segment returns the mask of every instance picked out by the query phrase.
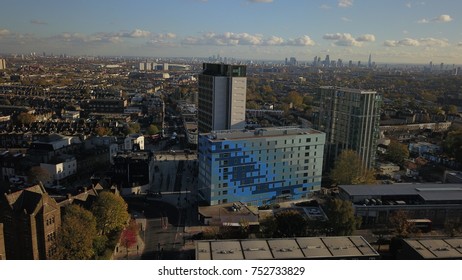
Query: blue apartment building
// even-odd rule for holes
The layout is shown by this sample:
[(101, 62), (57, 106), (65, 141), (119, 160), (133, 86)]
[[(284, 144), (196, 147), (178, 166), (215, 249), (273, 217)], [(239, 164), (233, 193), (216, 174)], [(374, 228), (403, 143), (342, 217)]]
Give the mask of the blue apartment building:
[(210, 205), (215, 205), (239, 201), (251, 205), (259, 206), (289, 200), (306, 198), (311, 192), (320, 190), (325, 140), (325, 134), (314, 129), (297, 127), (273, 127), (269, 128), (260, 128), (252, 131), (244, 130), (235, 130), (213, 131), (209, 133), (199, 135), (198, 144), (198, 160), (199, 166), (198, 189), (199, 197)]

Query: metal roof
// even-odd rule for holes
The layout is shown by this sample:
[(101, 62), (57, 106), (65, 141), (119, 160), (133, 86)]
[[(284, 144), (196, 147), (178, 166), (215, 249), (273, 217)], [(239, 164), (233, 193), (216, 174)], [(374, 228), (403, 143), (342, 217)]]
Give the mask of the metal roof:
[(444, 201), (449, 200), (453, 201), (460, 200), (462, 203), (462, 186), (459, 184), (388, 184), (384, 185), (350, 185), (340, 186), (338, 187), (350, 196), (370, 196), (372, 197), (377, 196), (416, 195), (421, 197), (426, 201)]

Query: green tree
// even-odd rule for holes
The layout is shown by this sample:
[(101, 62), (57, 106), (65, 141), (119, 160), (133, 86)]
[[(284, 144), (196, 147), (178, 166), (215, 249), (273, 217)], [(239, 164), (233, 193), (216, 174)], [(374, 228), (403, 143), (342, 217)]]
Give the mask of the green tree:
[(361, 222), (360, 218), (355, 217), (354, 213), (354, 209), (351, 202), (349, 201), (338, 199), (332, 199), (327, 202), (326, 207), (326, 215), (328, 216), (328, 220), (327, 225), (332, 230), (332, 234), (335, 235), (345, 236), (350, 235), (360, 226)]
[(159, 133), (159, 129), (156, 125), (152, 124), (148, 127), (147, 132), (147, 134), (151, 135), (155, 135), (155, 134)]
[(334, 167), (331, 171), (330, 176), (332, 180), (338, 184), (344, 185), (365, 184), (375, 184), (376, 182), (373, 169), (365, 169), (363, 166), (362, 160), (356, 152), (352, 150), (344, 150), (339, 156), (334, 165)]
[(455, 105), (448, 105), (445, 109), (446, 113), (449, 114), (458, 114), (458, 107)]
[(301, 236), (305, 236), (306, 232), (307, 222), (303, 216), (299, 212), (292, 210), (288, 211), (282, 211), (272, 216), (266, 218), (260, 222), (260, 231), (264, 237), (270, 238), (287, 237)]
[(97, 226), (98, 230), (103, 234), (108, 234), (114, 231), (123, 229), (127, 223), (129, 218), (128, 210), (127, 212), (128, 207), (126, 203), (121, 196), (112, 193), (107, 191), (102, 191), (99, 195), (97, 199), (92, 206), (92, 212), (96, 218)]
[(462, 163), (462, 129), (458, 129), (460, 130), (454, 130), (449, 132), (446, 138), (443, 143), (443, 147), (446, 153), (451, 156), (455, 158), (459, 163)]
[(63, 220), (58, 235), (56, 244), (57, 248), (57, 255), (59, 259), (74, 260), (81, 260), (92, 259), (94, 256), (93, 242), (97, 235), (96, 220), (91, 212), (77, 205), (70, 205), (65, 208)]
[(126, 126), (125, 130), (125, 134), (127, 135), (137, 133), (139, 133), (141, 128), (140, 129), (140, 124), (136, 122), (128, 124), (128, 126)]
[(284, 237), (305, 236), (307, 223), (304, 217), (300, 213), (296, 211), (291, 210), (289, 211), (283, 211), (276, 214), (275, 217), (278, 228), (278, 237)]
[(405, 159), (410, 157), (409, 156), (409, 150), (407, 146), (398, 142), (399, 141), (392, 140), (388, 146), (387, 152), (385, 156), (386, 159), (394, 163), (402, 165), (403, 164)]

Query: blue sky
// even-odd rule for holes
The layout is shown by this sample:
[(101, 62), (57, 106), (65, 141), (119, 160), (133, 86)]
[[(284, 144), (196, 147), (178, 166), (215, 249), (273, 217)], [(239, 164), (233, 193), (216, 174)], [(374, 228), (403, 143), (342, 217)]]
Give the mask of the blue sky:
[(246, 59), (267, 59), (282, 60), (286, 57), (295, 57), (301, 61), (310, 61), (316, 56), (330, 55), (331, 59), (356, 60), (367, 61), (370, 52), (374, 61), (388, 63), (398, 62), (462, 64), (462, 1), (454, 0), (232, 0), (48, 0), (2, 0), (0, 12), (0, 53), (46, 53), (77, 55), (120, 55), (166, 57), (205, 57), (216, 55)]

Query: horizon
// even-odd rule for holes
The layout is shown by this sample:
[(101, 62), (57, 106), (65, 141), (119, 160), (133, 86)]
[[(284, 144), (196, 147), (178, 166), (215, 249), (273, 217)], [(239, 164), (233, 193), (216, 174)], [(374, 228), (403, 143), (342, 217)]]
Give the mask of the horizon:
[(462, 2), (445, 0), (439, 1), (391, 0), (387, 1), (331, 0), (308, 1), (286, 0), (241, 0), (237, 1), (213, 0), (184, 0), (158, 1), (136, 0), (128, 3), (122, 0), (101, 0), (97, 2), (86, 0), (76, 2), (52, 0), (38, 2), (30, 0), (6, 0), (4, 6), (9, 8), (0, 10), (0, 42), (3, 52), (12, 54), (41, 53), (67, 54), (73, 56), (112, 56), (155, 57), (207, 57), (214, 54), (246, 60), (282, 60), (286, 57), (295, 57), (299, 61), (311, 61), (316, 55), (324, 59), (326, 53), (336, 60), (340, 58), (346, 61), (367, 61), (370, 53), (376, 63), (387, 64), (428, 64), (432, 60), (435, 64), (462, 65), (462, 34), (456, 22), (462, 18)]

